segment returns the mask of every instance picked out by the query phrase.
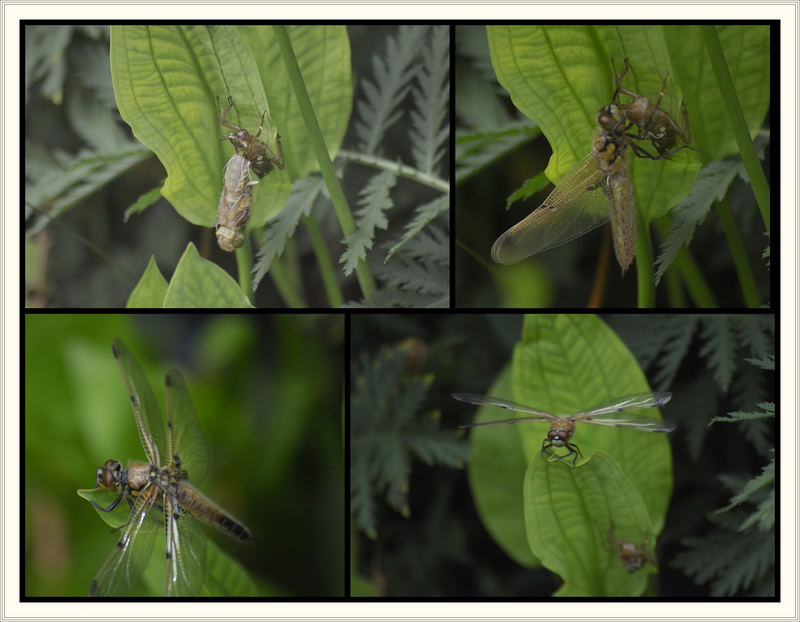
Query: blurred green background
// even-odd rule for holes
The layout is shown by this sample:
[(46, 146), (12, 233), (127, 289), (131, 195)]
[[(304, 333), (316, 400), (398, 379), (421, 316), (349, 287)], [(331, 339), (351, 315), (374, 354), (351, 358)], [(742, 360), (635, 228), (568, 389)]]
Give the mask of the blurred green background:
[(253, 544), (242, 544), (205, 526), (207, 535), (246, 568), (264, 596), (313, 597), (344, 595), (344, 579), (343, 360), (344, 316), (282, 315), (36, 315), (25, 316), (24, 518), (25, 596), (86, 596), (91, 581), (118, 539), (75, 490), (94, 486), (96, 468), (108, 459), (144, 459), (128, 397), (110, 349), (112, 337), (120, 336), (144, 370), (164, 413), (164, 374), (174, 366), (182, 371), (209, 447), (211, 468), (199, 488), (249, 527), (257, 541)]

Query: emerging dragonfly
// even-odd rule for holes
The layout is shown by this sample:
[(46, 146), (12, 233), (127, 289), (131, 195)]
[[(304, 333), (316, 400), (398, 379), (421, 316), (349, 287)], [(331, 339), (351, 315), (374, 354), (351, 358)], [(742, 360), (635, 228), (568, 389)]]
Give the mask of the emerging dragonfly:
[[(582, 422), (640, 431), (669, 433), (676, 428), (674, 424), (654, 417), (627, 413), (634, 410), (640, 410), (658, 407), (670, 401), (672, 394), (667, 392), (647, 392), (616, 398), (598, 405), (588, 410), (570, 415), (558, 416), (521, 404), (499, 398), (468, 393), (456, 393), (451, 396), (460, 401), (481, 406), (493, 406), (516, 412), (534, 415), (529, 417), (463, 425), (459, 428), (469, 428), (485, 426), (550, 421), (551, 425), (547, 435), (542, 444), (541, 455), (549, 461), (563, 459), (573, 455), (573, 467), (581, 453), (577, 445), (569, 442), (574, 434), (576, 422)], [(551, 447), (566, 447), (569, 453), (559, 456), (553, 453)]]
[[(628, 146), (638, 157), (658, 160), (667, 158), (687, 146), (670, 150), (678, 138), (688, 143), (688, 116), (684, 108), (684, 128), (679, 128), (669, 115), (659, 109), (663, 88), (654, 106), (647, 98), (622, 87), (621, 82), (628, 68), (627, 62), (626, 69), (616, 79), (615, 102), (600, 109), (597, 118), (599, 129), (594, 139), (592, 152), (579, 161), (563, 178), (543, 204), (497, 239), (491, 250), (493, 260), (502, 264), (512, 264), (570, 241), (611, 220), (615, 252), (619, 264), (624, 273), (633, 261), (636, 232), (636, 205), (629, 169)], [(654, 156), (633, 140), (651, 140), (659, 153)], [(620, 103), (619, 94), (635, 97), (634, 101), (627, 104)], [(639, 134), (628, 132), (633, 127), (639, 127)]]
[(597, 119), (600, 128), (595, 137), (592, 151), (572, 168), (540, 206), (527, 217), (502, 234), (494, 243), (491, 252), (494, 261), (504, 264), (511, 264), (565, 243), (611, 220), (617, 259), (624, 272), (632, 262), (635, 237), (635, 203), (627, 153), (630, 139), (626, 133), (627, 115), (613, 104), (600, 109)]
[(97, 487), (118, 492), (119, 496), (106, 509), (91, 501), (98, 510), (110, 513), (124, 498), (131, 509), (128, 519), (121, 527), (120, 539), (94, 578), (88, 596), (111, 596), (131, 590), (138, 582), (151, 556), (157, 535), (165, 526), (166, 548), (163, 592), (165, 596), (186, 596), (199, 594), (205, 571), (205, 533), (196, 519), (211, 525), (240, 540), (254, 541), (250, 531), (240, 522), (211, 501), (187, 481), (190, 476), (196, 484), (202, 479), (207, 469), (208, 452), (182, 373), (174, 369), (166, 375), (167, 423), (165, 427), (153, 392), (140, 366), (119, 339), (113, 339), (112, 350), (130, 397), (138, 430), (148, 461), (130, 461), (125, 469), (117, 460), (109, 460), (97, 470)]

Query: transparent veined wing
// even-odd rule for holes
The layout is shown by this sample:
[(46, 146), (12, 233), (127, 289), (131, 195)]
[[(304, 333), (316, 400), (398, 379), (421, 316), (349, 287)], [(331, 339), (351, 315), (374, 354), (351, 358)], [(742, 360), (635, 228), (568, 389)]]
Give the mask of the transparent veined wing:
[(166, 464), (166, 455), (165, 430), (160, 408), (149, 383), (141, 367), (120, 339), (114, 338), (112, 342), (112, 351), (130, 398), (139, 435), (144, 449), (151, 463), (158, 465)]
[(614, 413), (629, 410), (639, 410), (657, 407), (665, 404), (671, 400), (672, 394), (668, 392), (645, 392), (615, 398), (597, 405), (591, 408), (571, 416), (574, 419), (582, 418), (593, 415), (600, 415)]
[(588, 422), (603, 425), (636, 430), (654, 432), (670, 432), (676, 428), (675, 424), (658, 418), (630, 412), (630, 411), (641, 410), (658, 407), (670, 401), (672, 394), (667, 392), (648, 392), (620, 397), (598, 405), (594, 408), (568, 417), (569, 420)]
[(590, 153), (577, 163), (565, 176), (543, 203), (528, 216), (501, 235), (495, 242), (491, 251), (493, 260), (502, 264), (513, 264), (533, 255), (568, 242), (609, 221), (610, 200), (606, 175), (600, 171), (597, 160)]
[(119, 541), (107, 558), (92, 582), (88, 596), (112, 596), (128, 593), (138, 584), (145, 568), (152, 555), (154, 543), (163, 522), (163, 513), (155, 502), (158, 492), (156, 487), (151, 487), (137, 497), (130, 519), (122, 529)]
[(494, 397), (468, 393), (453, 393), (452, 397), (460, 401), (481, 406), (491, 406), (522, 413), (537, 415), (534, 417), (528, 417), (488, 422), (470, 424), (466, 424), (458, 427), (465, 428), (526, 422), (547, 421), (551, 421), (558, 418), (549, 413), (532, 408), (528, 406), (499, 398)]
[(208, 448), (184, 379), (180, 371), (173, 369), (166, 376), (166, 395), (168, 431), (168, 459), (172, 461), (176, 455), (181, 460), (181, 467), (188, 475), (191, 482), (198, 485), (204, 478), (208, 469)]
[(174, 501), (168, 500), (167, 504), (168, 508), (164, 518), (166, 526), (166, 550), (164, 574), (164, 596), (194, 596), (199, 595), (203, 585), (206, 563), (206, 536), (201, 525), (190, 514), (182, 513), (179, 508), (173, 506)]

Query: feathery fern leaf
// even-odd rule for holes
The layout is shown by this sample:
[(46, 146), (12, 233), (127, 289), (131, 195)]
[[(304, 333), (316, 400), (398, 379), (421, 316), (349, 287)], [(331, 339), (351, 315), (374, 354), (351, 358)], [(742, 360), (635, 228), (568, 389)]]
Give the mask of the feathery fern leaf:
[(411, 113), (411, 140), (412, 154), (417, 168), (427, 173), (432, 173), (435, 167), (444, 154), (446, 143), (449, 138), (450, 130), (447, 121), (450, 97), (449, 82), (449, 26), (433, 26), (423, 58), (416, 85), (412, 92), (415, 109)]
[(456, 143), (456, 185), (460, 185), (495, 162), (502, 159), (512, 152), (541, 135), (541, 131), (527, 119), (513, 122), (509, 125), (494, 131), (471, 133), (457, 132)]
[(396, 182), (396, 173), (389, 171), (383, 171), (374, 176), (360, 194), (357, 227), (356, 232), (344, 239), (348, 249), (340, 256), (340, 263), (345, 264), (343, 270), (347, 277), (354, 270), (359, 259), (365, 259), (367, 250), (372, 248), (375, 228), (386, 229), (389, 223), (383, 212), (394, 206), (390, 193)]
[(706, 357), (706, 361), (712, 371), (715, 380), (724, 393), (728, 391), (736, 364), (736, 341), (731, 319), (725, 316), (716, 316), (712, 320), (703, 322), (702, 335), (706, 343), (701, 347), (701, 355)]
[(364, 99), (359, 101), (357, 108), (359, 119), (356, 123), (356, 132), (360, 142), (360, 148), (367, 153), (374, 153), (387, 129), (403, 115), (399, 109), (410, 87), (410, 83), (416, 74), (410, 69), (428, 29), (417, 26), (400, 26), (396, 37), (389, 37), (387, 41), (387, 49), (383, 58), (377, 56), (373, 57), (373, 64), (375, 84), (369, 81), (364, 82)]
[[(769, 585), (771, 575), (770, 570), (774, 564), (775, 550), (774, 531), (765, 533), (751, 529), (744, 533), (719, 530), (704, 538), (688, 538), (681, 541), (688, 550), (678, 555), (672, 565), (682, 570), (698, 584), (711, 582), (711, 594), (716, 597), (727, 596), (754, 588), (774, 594), (774, 583)], [(741, 523), (741, 511), (738, 516), (730, 518)], [(753, 585), (762, 581), (768, 584), (763, 586)]]
[(325, 187), (322, 177), (318, 175), (314, 175), (299, 179), (294, 182), (285, 206), (281, 212), (273, 219), (267, 223), (264, 234), (259, 244), (257, 259), (252, 271), (252, 289), (256, 290), (261, 280), (268, 270), (273, 260), (281, 255), (287, 241), (294, 232), (301, 218), (309, 215), (316, 199)]
[(382, 349), (372, 360), (364, 354), (354, 367), (351, 409), (351, 514), (360, 529), (372, 537), (377, 533), (377, 497), (382, 495), (391, 507), (404, 515), (408, 515), (407, 497), (412, 456), (420, 457), (428, 464), (442, 464), (453, 467), (460, 467), (470, 452), (469, 445), (453, 432), (440, 430), (437, 422), (420, 410), (433, 378), (408, 374), (408, 358), (400, 347)]
[(448, 212), (449, 208), (449, 193), (417, 208), (415, 217), (411, 222), (406, 225), (406, 231), (400, 241), (392, 247), (386, 257), (386, 262), (407, 242), (411, 239), (440, 214)]

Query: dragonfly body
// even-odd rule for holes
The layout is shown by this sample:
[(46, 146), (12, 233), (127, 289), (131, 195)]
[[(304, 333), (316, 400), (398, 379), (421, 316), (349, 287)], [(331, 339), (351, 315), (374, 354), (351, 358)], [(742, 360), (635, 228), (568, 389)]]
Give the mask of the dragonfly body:
[(107, 596), (121, 594), (135, 587), (151, 556), (157, 534), (164, 528), (166, 543), (164, 595), (193, 596), (201, 591), (205, 569), (205, 535), (197, 520), (207, 523), (240, 540), (252, 542), (253, 536), (245, 526), (206, 497), (189, 482), (190, 477), (199, 482), (205, 473), (207, 465), (207, 448), (182, 376), (178, 370), (171, 370), (166, 377), (167, 424), (164, 428), (155, 398), (141, 368), (121, 341), (115, 339), (112, 348), (130, 397), (138, 432), (149, 461), (131, 460), (125, 469), (118, 460), (108, 460), (97, 470), (95, 486), (118, 493), (117, 497), (106, 509), (91, 501), (97, 509), (109, 513), (125, 498), (131, 511), (121, 530), (119, 541), (94, 578), (89, 591), (89, 596)]
[[(616, 398), (575, 414), (559, 416), (527, 406), (496, 397), (465, 393), (456, 393), (452, 396), (460, 401), (481, 406), (492, 406), (534, 416), (463, 425), (458, 427), (467, 428), (533, 422), (550, 422), (550, 429), (542, 445), (541, 454), (549, 459), (561, 460), (573, 455), (573, 467), (581, 451), (577, 446), (569, 442), (575, 432), (575, 423), (580, 422), (642, 431), (667, 433), (675, 429), (675, 425), (657, 418), (638, 414), (632, 414), (630, 411), (654, 408), (667, 403), (672, 397), (672, 393), (662, 392), (648, 392)], [(563, 447), (569, 451), (566, 455), (557, 456), (551, 451), (551, 447)]]

